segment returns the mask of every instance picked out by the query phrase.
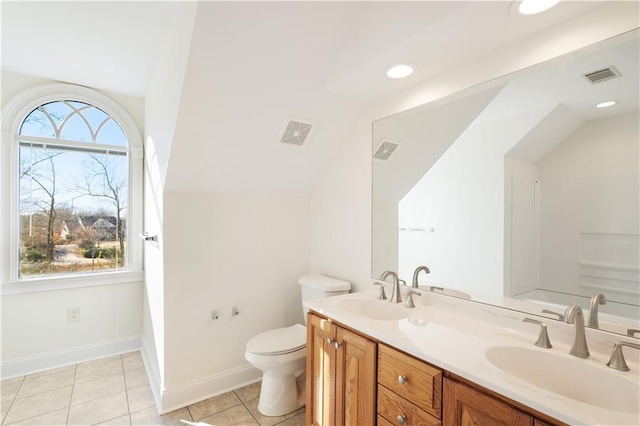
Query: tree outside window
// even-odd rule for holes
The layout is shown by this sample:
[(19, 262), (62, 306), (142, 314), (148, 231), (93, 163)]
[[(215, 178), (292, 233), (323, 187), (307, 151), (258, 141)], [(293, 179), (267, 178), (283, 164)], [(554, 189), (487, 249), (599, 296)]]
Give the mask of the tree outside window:
[(22, 123), (18, 137), (19, 147), (19, 183), (20, 277), (122, 270), (127, 268), (127, 235), (129, 184), (128, 142), (124, 132), (118, 123), (101, 109), (83, 102), (68, 100), (60, 100), (41, 105), (29, 113)]

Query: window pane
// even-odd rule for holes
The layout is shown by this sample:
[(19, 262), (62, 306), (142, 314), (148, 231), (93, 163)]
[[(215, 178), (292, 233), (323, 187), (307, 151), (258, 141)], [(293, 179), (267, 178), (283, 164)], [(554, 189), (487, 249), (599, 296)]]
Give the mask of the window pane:
[(20, 152), (20, 277), (27, 277), (60, 274), (121, 270), (126, 268), (126, 227), (128, 188), (128, 158), (123, 156), (96, 155), (84, 152), (46, 149), (22, 146)]
[(55, 124), (56, 128), (60, 128), (61, 124), (67, 116), (73, 112), (70, 108), (61, 101), (56, 101), (44, 105), (41, 107), (51, 118)]
[(82, 142), (93, 143), (93, 138), (88, 127), (86, 122), (76, 113), (67, 120), (64, 124), (61, 131), (61, 139)]
[(22, 124), (19, 132), (21, 135), (51, 138), (55, 138), (56, 136), (55, 130), (51, 122), (45, 113), (38, 109), (35, 109), (26, 117)]
[(89, 123), (93, 132), (95, 133), (103, 122), (110, 117), (103, 111), (98, 108), (94, 107), (90, 107), (90, 108), (80, 111)]
[(119, 125), (111, 118), (101, 129), (97, 137), (96, 143), (114, 145), (127, 147), (127, 140), (125, 135), (123, 131)]

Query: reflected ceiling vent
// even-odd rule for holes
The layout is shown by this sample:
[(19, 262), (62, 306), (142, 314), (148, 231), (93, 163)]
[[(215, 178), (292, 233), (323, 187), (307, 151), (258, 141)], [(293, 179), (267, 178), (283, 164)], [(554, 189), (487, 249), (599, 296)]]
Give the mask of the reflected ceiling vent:
[(389, 140), (383, 140), (373, 155), (373, 159), (380, 162), (388, 162), (393, 154), (396, 152), (400, 144), (400, 143), (395, 141)]
[(308, 121), (292, 117), (288, 117), (285, 125), (280, 137), (280, 143), (291, 146), (302, 147), (307, 144), (315, 124)]
[(591, 84), (595, 84), (607, 81), (621, 76), (620, 72), (613, 66), (595, 71), (589, 73), (583, 74), (583, 77), (588, 80)]

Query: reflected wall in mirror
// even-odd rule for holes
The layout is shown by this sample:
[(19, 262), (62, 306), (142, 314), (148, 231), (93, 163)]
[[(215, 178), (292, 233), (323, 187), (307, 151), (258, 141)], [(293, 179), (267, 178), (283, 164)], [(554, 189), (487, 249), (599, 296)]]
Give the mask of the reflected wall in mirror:
[[(600, 314), (599, 329), (626, 334), (628, 329), (640, 329), (640, 231), (639, 114), (640, 48), (638, 31), (634, 31), (449, 97), (373, 122), (372, 275), (377, 279), (384, 270), (398, 271), (400, 278), (410, 283), (415, 268), (425, 264), (432, 272), (420, 275), (420, 285), (456, 289), (474, 300), (556, 318), (541, 311), (547, 309), (562, 315), (569, 304), (580, 305), (588, 316), (593, 293), (604, 293), (607, 304), (595, 304)], [(617, 103), (609, 108), (597, 108), (596, 104), (614, 99)]]

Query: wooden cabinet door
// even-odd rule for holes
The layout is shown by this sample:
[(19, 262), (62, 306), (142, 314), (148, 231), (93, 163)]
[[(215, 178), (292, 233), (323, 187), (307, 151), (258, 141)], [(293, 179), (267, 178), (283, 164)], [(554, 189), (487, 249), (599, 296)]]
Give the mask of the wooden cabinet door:
[(307, 319), (306, 397), (307, 401), (306, 412), (306, 425), (334, 425), (336, 396), (335, 393), (335, 349), (333, 342), (336, 337), (336, 326), (326, 319), (321, 318), (312, 314), (308, 314)]
[(374, 425), (376, 421), (376, 380), (377, 344), (359, 335), (337, 326), (335, 346), (336, 350), (336, 412), (335, 425), (340, 426), (344, 425), (349, 426)]
[(533, 426), (534, 418), (517, 410), (510, 405), (484, 394), (463, 384), (444, 378), (444, 397), (443, 424), (447, 425), (464, 426)]

